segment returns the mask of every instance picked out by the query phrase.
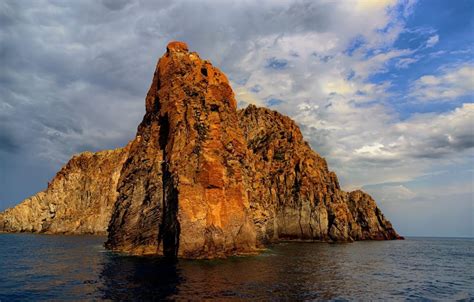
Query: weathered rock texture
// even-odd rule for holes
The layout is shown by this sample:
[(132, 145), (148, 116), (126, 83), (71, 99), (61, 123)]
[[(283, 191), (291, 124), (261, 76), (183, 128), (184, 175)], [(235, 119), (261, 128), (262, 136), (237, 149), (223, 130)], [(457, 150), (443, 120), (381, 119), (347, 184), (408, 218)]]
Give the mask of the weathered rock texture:
[(226, 76), (179, 41), (168, 44), (167, 52), (158, 62), (152, 83), (146, 98), (146, 113), (138, 129), (136, 137), (126, 148), (93, 154), (86, 153), (74, 158), (59, 172), (47, 189), (0, 215), (0, 230), (60, 233), (103, 233), (110, 217), (106, 247), (113, 250), (136, 254), (155, 254), (175, 257), (198, 258), (224, 257), (229, 255), (252, 253), (269, 242), (292, 239), (338, 241), (396, 239), (400, 238), (370, 196), (360, 191), (345, 193), (340, 188), (336, 175), (328, 170), (326, 161), (309, 147), (296, 124), (289, 118), (267, 109), (253, 106), (237, 111), (233, 93)]
[(108, 223), (110, 219), (112, 208), (117, 198), (116, 186), (119, 178), (122, 165), (128, 155), (128, 145), (127, 147), (109, 151), (103, 151), (95, 153), (85, 152), (75, 156), (60, 170), (48, 185), (47, 189), (25, 200), (13, 208), (8, 209), (0, 214), (0, 231), (9, 232), (27, 232), (50, 233), (79, 234), (106, 234)]
[(334, 241), (346, 241), (376, 239), (395, 239), (400, 238), (370, 196), (360, 190), (349, 193), (341, 191), (336, 174), (329, 171), (325, 160), (310, 148), (309, 144), (305, 142), (298, 126), (289, 118), (269, 109), (251, 106), (239, 111), (240, 126), (244, 132), (249, 149), (253, 151), (252, 157), (253, 167), (249, 172), (253, 179), (250, 194), (251, 205), (254, 221), (257, 228), (259, 241), (264, 242), (286, 239), (300, 239)]
[(186, 44), (176, 42), (168, 45), (166, 54), (159, 60), (151, 87), (146, 98), (146, 114), (138, 129), (137, 135), (131, 146), (129, 156), (123, 168), (118, 187), (119, 195), (110, 224), (107, 248), (139, 254), (155, 253), (184, 257), (218, 257), (230, 254), (254, 252), (256, 247), (256, 233), (251, 217), (243, 164), (247, 154), (246, 142), (240, 128), (233, 93), (226, 76), (208, 62), (200, 59), (197, 53), (189, 53)]

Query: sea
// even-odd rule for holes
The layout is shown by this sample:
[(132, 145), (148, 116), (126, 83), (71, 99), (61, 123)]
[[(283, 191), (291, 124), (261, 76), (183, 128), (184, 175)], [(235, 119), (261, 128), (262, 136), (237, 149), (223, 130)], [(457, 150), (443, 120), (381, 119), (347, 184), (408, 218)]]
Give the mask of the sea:
[(135, 257), (109, 252), (103, 248), (104, 237), (20, 234), (0, 234), (0, 301), (56, 301), (60, 300), (85, 301), (96, 300), (145, 301), (177, 300), (182, 301), (300, 301), (326, 300), (337, 301), (407, 300), (474, 301), (474, 239), (434, 238), (408, 238), (402, 241), (371, 241), (339, 244), (292, 242), (275, 244), (259, 255), (215, 260), (185, 260), (171, 261), (158, 257)]

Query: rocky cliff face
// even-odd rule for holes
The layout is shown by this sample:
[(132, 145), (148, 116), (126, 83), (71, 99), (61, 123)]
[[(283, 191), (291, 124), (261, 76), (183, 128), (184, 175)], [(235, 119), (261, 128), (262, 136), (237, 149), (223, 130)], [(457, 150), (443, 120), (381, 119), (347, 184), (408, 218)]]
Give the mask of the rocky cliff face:
[(138, 129), (137, 135), (131, 146), (129, 156), (124, 166), (118, 188), (119, 195), (110, 224), (108, 240), (106, 246), (111, 249), (140, 254), (150, 253), (193, 258), (225, 256), (229, 254), (253, 252), (256, 246), (256, 235), (251, 216), (243, 165), (247, 150), (243, 134), (239, 127), (235, 99), (226, 77), (208, 62), (200, 59), (198, 54), (189, 52), (185, 44), (176, 42), (168, 45), (166, 54), (159, 60), (151, 87), (146, 98), (146, 114)]
[(253, 253), (268, 242), (291, 239), (338, 241), (396, 239), (400, 238), (370, 196), (360, 191), (346, 193), (341, 190), (335, 173), (329, 171), (326, 161), (305, 142), (297, 125), (289, 118), (270, 110), (253, 106), (237, 111), (233, 93), (225, 75), (180, 42), (171, 42), (157, 65), (151, 86), (146, 98), (146, 113), (134, 139), (125, 149), (95, 153), (86, 153), (73, 158), (58, 174), (45, 191), (39, 193), (0, 215), (0, 230), (60, 233), (104, 233), (108, 221), (107, 249), (136, 254), (154, 254), (174, 257), (197, 258), (225, 257), (229, 255)]
[(127, 147), (109, 151), (103, 151), (95, 153), (85, 152), (75, 156), (60, 170), (48, 185), (47, 189), (25, 200), (13, 208), (8, 209), (0, 214), (0, 231), (9, 232), (27, 232), (71, 234), (106, 234), (106, 232), (112, 209), (117, 197), (116, 188), (122, 165), (128, 153), (128, 145)]
[(289, 118), (269, 109), (251, 106), (239, 111), (240, 126), (244, 132), (248, 147), (252, 152), (251, 160), (254, 168), (248, 172), (252, 178), (251, 205), (254, 221), (258, 231), (260, 241), (266, 242), (282, 239), (300, 239), (334, 241), (346, 241), (376, 239), (395, 239), (399, 237), (369, 195), (360, 191), (348, 193), (341, 191), (336, 174), (328, 170), (326, 160), (311, 149), (308, 143), (304, 141), (298, 126)]

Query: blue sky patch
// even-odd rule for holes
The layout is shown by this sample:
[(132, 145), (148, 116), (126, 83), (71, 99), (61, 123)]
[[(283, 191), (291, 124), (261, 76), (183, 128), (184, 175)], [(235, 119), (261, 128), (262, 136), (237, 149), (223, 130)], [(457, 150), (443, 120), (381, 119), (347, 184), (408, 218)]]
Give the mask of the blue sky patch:
[(252, 86), (250, 89), (251, 92), (258, 93), (262, 90), (262, 86), (261, 86), (257, 84), (257, 85)]
[(268, 59), (265, 67), (268, 68), (278, 70), (282, 70), (288, 67), (288, 61), (285, 59), (280, 59), (273, 57), (269, 59)]
[[(387, 81), (392, 82), (388, 91), (394, 96), (389, 101), (389, 105), (398, 112), (402, 119), (408, 118), (413, 114), (430, 112), (441, 113), (452, 110), (466, 102), (472, 102), (472, 96), (462, 96), (456, 99), (448, 101), (441, 101), (419, 102), (409, 95), (414, 82), (424, 75), (440, 76), (447, 67), (473, 61), (474, 37), (474, 1), (446, 1), (436, 0), (434, 1), (421, 1), (417, 3), (413, 14), (406, 18), (405, 30), (401, 33), (391, 49), (406, 49), (414, 52), (411, 55), (394, 59), (388, 62), (387, 69), (382, 72), (369, 76), (369, 82), (377, 84)], [(360, 46), (360, 41), (355, 39), (347, 51), (351, 53)], [(367, 53), (369, 58), (374, 54)]]
[(347, 49), (345, 51), (346, 54), (350, 56), (365, 43), (364, 40), (365, 39), (361, 36), (357, 36), (359, 37), (354, 38), (351, 42)]
[(283, 103), (284, 103), (284, 101), (280, 99), (275, 98), (271, 98), (267, 100), (266, 100), (265, 104), (270, 107), (272, 107), (280, 105)]

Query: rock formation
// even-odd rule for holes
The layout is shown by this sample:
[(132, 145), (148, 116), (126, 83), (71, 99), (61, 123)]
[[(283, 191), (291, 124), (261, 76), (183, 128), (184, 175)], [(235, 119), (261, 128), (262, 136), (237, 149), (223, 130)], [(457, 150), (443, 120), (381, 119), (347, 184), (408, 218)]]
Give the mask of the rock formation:
[(294, 239), (330, 241), (401, 239), (369, 195), (360, 191), (347, 193), (341, 190), (335, 173), (329, 171), (325, 160), (309, 147), (296, 124), (289, 118), (270, 110), (253, 106), (237, 111), (234, 95), (225, 75), (180, 42), (171, 42), (157, 65), (152, 83), (146, 98), (146, 113), (138, 129), (135, 139), (124, 149), (95, 153), (85, 153), (73, 158), (56, 176), (46, 190), (26, 200), (19, 205), (0, 214), (0, 230), (60, 233), (103, 233), (109, 221), (107, 249), (135, 254), (154, 254), (174, 257), (197, 258), (225, 257), (229, 255), (253, 253), (269, 242)]
[(290, 118), (265, 108), (258, 108), (251, 105), (239, 112), (240, 126), (244, 132), (248, 147), (252, 152), (253, 171), (249, 173), (253, 179), (250, 194), (251, 206), (254, 220), (259, 236), (259, 240), (264, 242), (282, 239), (299, 239), (333, 241), (346, 241), (376, 239), (395, 239), (399, 237), (368, 194), (358, 191), (347, 193), (341, 190), (335, 173), (329, 171), (325, 160), (310, 148), (309, 144), (305, 142), (298, 126)]
[(113, 206), (117, 198), (116, 186), (119, 178), (121, 169), (128, 153), (128, 146), (114, 150), (97, 152), (98, 153), (85, 152), (75, 156), (60, 170), (48, 185), (47, 189), (25, 200), (13, 208), (8, 209), (0, 214), (0, 231), (9, 232), (29, 232), (65, 234), (106, 234)]
[(227, 78), (207, 61), (202, 61), (196, 53), (189, 53), (185, 43), (176, 42), (169, 44), (165, 55), (159, 60), (151, 87), (146, 98), (146, 113), (133, 142), (118, 185), (119, 195), (110, 224), (109, 237), (106, 246), (111, 249), (141, 254), (155, 253), (192, 258), (224, 256), (228, 254), (253, 252), (256, 246), (255, 229), (251, 219), (244, 175), (243, 162), (247, 154), (246, 144), (238, 120), (235, 100)]

